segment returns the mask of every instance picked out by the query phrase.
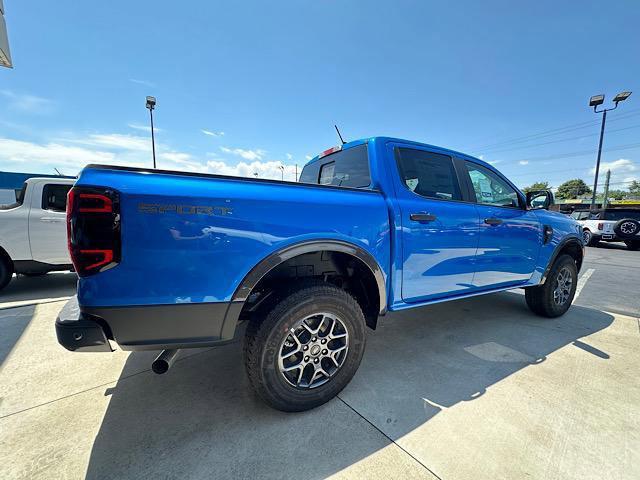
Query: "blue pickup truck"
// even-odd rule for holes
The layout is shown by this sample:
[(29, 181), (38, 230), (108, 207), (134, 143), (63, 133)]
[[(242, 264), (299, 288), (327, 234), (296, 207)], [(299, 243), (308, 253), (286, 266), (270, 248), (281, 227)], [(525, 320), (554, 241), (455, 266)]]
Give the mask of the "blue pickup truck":
[(301, 411), (320, 405), (335, 396), (354, 376), (365, 350), (365, 327), (373, 329), (386, 312), (523, 287), (527, 304), (534, 313), (552, 318), (564, 314), (571, 305), (584, 252), (580, 227), (573, 219), (547, 210), (553, 196), (545, 191), (523, 194), (492, 166), (471, 156), (426, 144), (386, 137), (373, 137), (326, 150), (303, 167), (299, 182), (292, 182), (97, 165), (86, 166), (67, 198), (68, 247), (79, 279), (77, 296), (64, 307), (56, 322), (58, 341), (72, 351), (112, 351), (111, 340), (125, 350), (163, 350), (151, 367), (159, 374), (169, 369), (179, 349), (219, 345), (243, 333), (246, 370), (254, 391), (271, 406), (286, 411)]

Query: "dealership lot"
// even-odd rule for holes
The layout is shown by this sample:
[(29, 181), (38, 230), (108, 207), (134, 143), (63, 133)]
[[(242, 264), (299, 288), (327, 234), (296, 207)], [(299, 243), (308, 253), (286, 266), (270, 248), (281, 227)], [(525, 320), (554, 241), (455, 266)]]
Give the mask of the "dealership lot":
[(456, 301), (387, 316), (376, 332), (369, 332), (364, 362), (350, 385), (336, 399), (313, 411), (291, 415), (269, 409), (249, 391), (243, 368), (240, 342), (217, 348), (185, 351), (169, 373), (158, 377), (149, 368), (155, 353), (71, 354), (57, 344), (52, 323), (65, 298), (73, 294), (73, 275), (54, 274), (38, 278), (18, 278), (0, 296), (0, 478), (360, 478), (492, 479), (497, 478), (603, 478), (632, 479), (640, 477), (640, 318), (640, 252), (631, 252), (616, 244), (588, 249), (580, 280), (581, 291), (571, 310), (558, 320), (540, 319), (529, 312), (520, 291)]

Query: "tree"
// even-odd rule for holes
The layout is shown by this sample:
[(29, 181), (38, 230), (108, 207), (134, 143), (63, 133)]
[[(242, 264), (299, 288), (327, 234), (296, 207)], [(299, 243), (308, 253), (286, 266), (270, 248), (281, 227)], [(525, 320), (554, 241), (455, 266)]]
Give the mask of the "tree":
[(617, 190), (609, 190), (608, 193), (608, 198), (617, 200), (621, 200), (625, 198), (629, 193), (623, 190), (615, 189)]
[(560, 185), (557, 190), (556, 197), (562, 199), (574, 199), (581, 195), (588, 194), (592, 192), (592, 190), (586, 184), (582, 179), (573, 179), (568, 181), (567, 181)]
[(640, 181), (636, 180), (633, 180), (630, 184), (628, 188), (629, 192), (633, 195), (640, 195)]
[(531, 185), (523, 188), (524, 193), (528, 193), (532, 191), (544, 190), (548, 190), (550, 189), (549, 184), (550, 183), (546, 181), (544, 182), (535, 182)]

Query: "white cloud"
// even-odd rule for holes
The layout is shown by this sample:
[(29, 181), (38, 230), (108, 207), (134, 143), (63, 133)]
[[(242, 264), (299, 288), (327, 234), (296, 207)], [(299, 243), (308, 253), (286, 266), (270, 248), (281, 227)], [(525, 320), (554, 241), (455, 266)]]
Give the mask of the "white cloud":
[(293, 158), (292, 154), (288, 153), (286, 153), (287, 160), (289, 160), (289, 161), (293, 159)]
[[(117, 134), (92, 134), (85, 137), (58, 140), (39, 143), (0, 137), (0, 164), (4, 170), (39, 173), (52, 173), (56, 167), (65, 174), (75, 175), (87, 164), (94, 163), (140, 167), (150, 167), (152, 163), (150, 140), (145, 137)], [(263, 161), (262, 157), (267, 153), (263, 150), (227, 149), (229, 153), (244, 158), (248, 157), (249, 162), (242, 161), (236, 164), (215, 154), (207, 155), (210, 161), (203, 161), (189, 153), (177, 151), (164, 144), (156, 144), (156, 154), (158, 167), (164, 169), (249, 177), (254, 177), (254, 173), (258, 173), (258, 178), (281, 179), (283, 174), (280, 167), (284, 165), (284, 180), (295, 181), (296, 165), (288, 165), (276, 160)]]
[[(631, 160), (627, 159), (620, 159), (610, 162), (601, 162), (600, 167), (600, 172), (605, 172), (610, 169), (612, 172), (631, 172), (637, 169), (636, 165)], [(595, 174), (595, 167), (590, 170), (591, 174)]]
[(65, 140), (69, 142), (91, 146), (97, 146), (112, 149), (143, 151), (151, 151), (151, 140), (149, 137), (145, 137), (122, 134), (92, 134), (87, 137)]
[(486, 162), (491, 165), (495, 165), (500, 163), (503, 161), (501, 160), (491, 160)]
[(206, 135), (216, 137), (220, 137), (225, 135), (225, 132), (221, 131), (216, 132), (204, 129), (201, 129), (201, 132)]
[[(255, 161), (250, 163), (242, 162), (235, 165), (231, 165), (225, 161), (221, 160), (211, 160), (207, 162), (207, 170), (211, 173), (244, 177), (255, 177), (255, 173), (258, 174), (257, 178), (277, 179), (282, 179), (283, 173), (280, 167), (284, 165), (284, 180), (295, 181), (295, 175), (296, 169), (295, 165), (286, 165), (278, 161)], [(298, 168), (298, 175), (300, 172), (300, 168)]]
[(309, 161), (310, 159), (311, 161), (313, 157), (310, 155), (306, 155), (305, 158)]
[(246, 160), (262, 160), (267, 151), (261, 149), (253, 150), (248, 150), (237, 148), (233, 149), (226, 147), (219, 147), (222, 152), (234, 155), (239, 156)]
[(145, 86), (152, 88), (156, 88), (156, 84), (152, 82), (144, 80), (131, 78), (129, 80), (130, 82)]
[(17, 93), (10, 90), (0, 90), (0, 94), (7, 99), (9, 108), (18, 111), (26, 113), (35, 113), (44, 114), (48, 113), (52, 110), (53, 104), (51, 100), (40, 97), (34, 95)]
[(520, 160), (518, 163), (521, 165), (525, 165), (529, 164), (529, 161), (527, 160)]
[(480, 155), (477, 157), (481, 160), (484, 160), (484, 155)]
[(634, 181), (640, 181), (640, 177), (636, 176), (628, 176), (630, 177), (625, 177), (623, 180), (624, 183), (630, 183)]
[[(137, 130), (148, 132), (150, 133), (151, 129), (150, 126), (146, 125), (138, 124), (134, 123), (130, 123), (126, 125), (130, 128)], [(164, 130), (155, 126), (154, 127), (154, 132), (160, 132), (164, 131)]]

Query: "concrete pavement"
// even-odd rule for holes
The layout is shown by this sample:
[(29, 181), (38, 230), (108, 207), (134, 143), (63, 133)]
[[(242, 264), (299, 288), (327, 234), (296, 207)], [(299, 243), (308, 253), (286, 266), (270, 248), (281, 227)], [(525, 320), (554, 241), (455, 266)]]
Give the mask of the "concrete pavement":
[(217, 348), (186, 351), (166, 376), (155, 376), (149, 369), (154, 352), (75, 354), (58, 347), (52, 322), (63, 301), (0, 310), (0, 478), (408, 478), (442, 479), (597, 478), (634, 479), (640, 477), (640, 383), (637, 379), (640, 363), (640, 332), (635, 303), (618, 303), (618, 314), (594, 308), (592, 287), (611, 283), (605, 266), (593, 263), (594, 270), (577, 303), (562, 319), (539, 319), (527, 310), (522, 295), (506, 293), (441, 304), (387, 316), (378, 330), (369, 333), (366, 353), (357, 375), (340, 396), (324, 406), (301, 414), (287, 414), (269, 409), (250, 393), (244, 373), (239, 343)]

